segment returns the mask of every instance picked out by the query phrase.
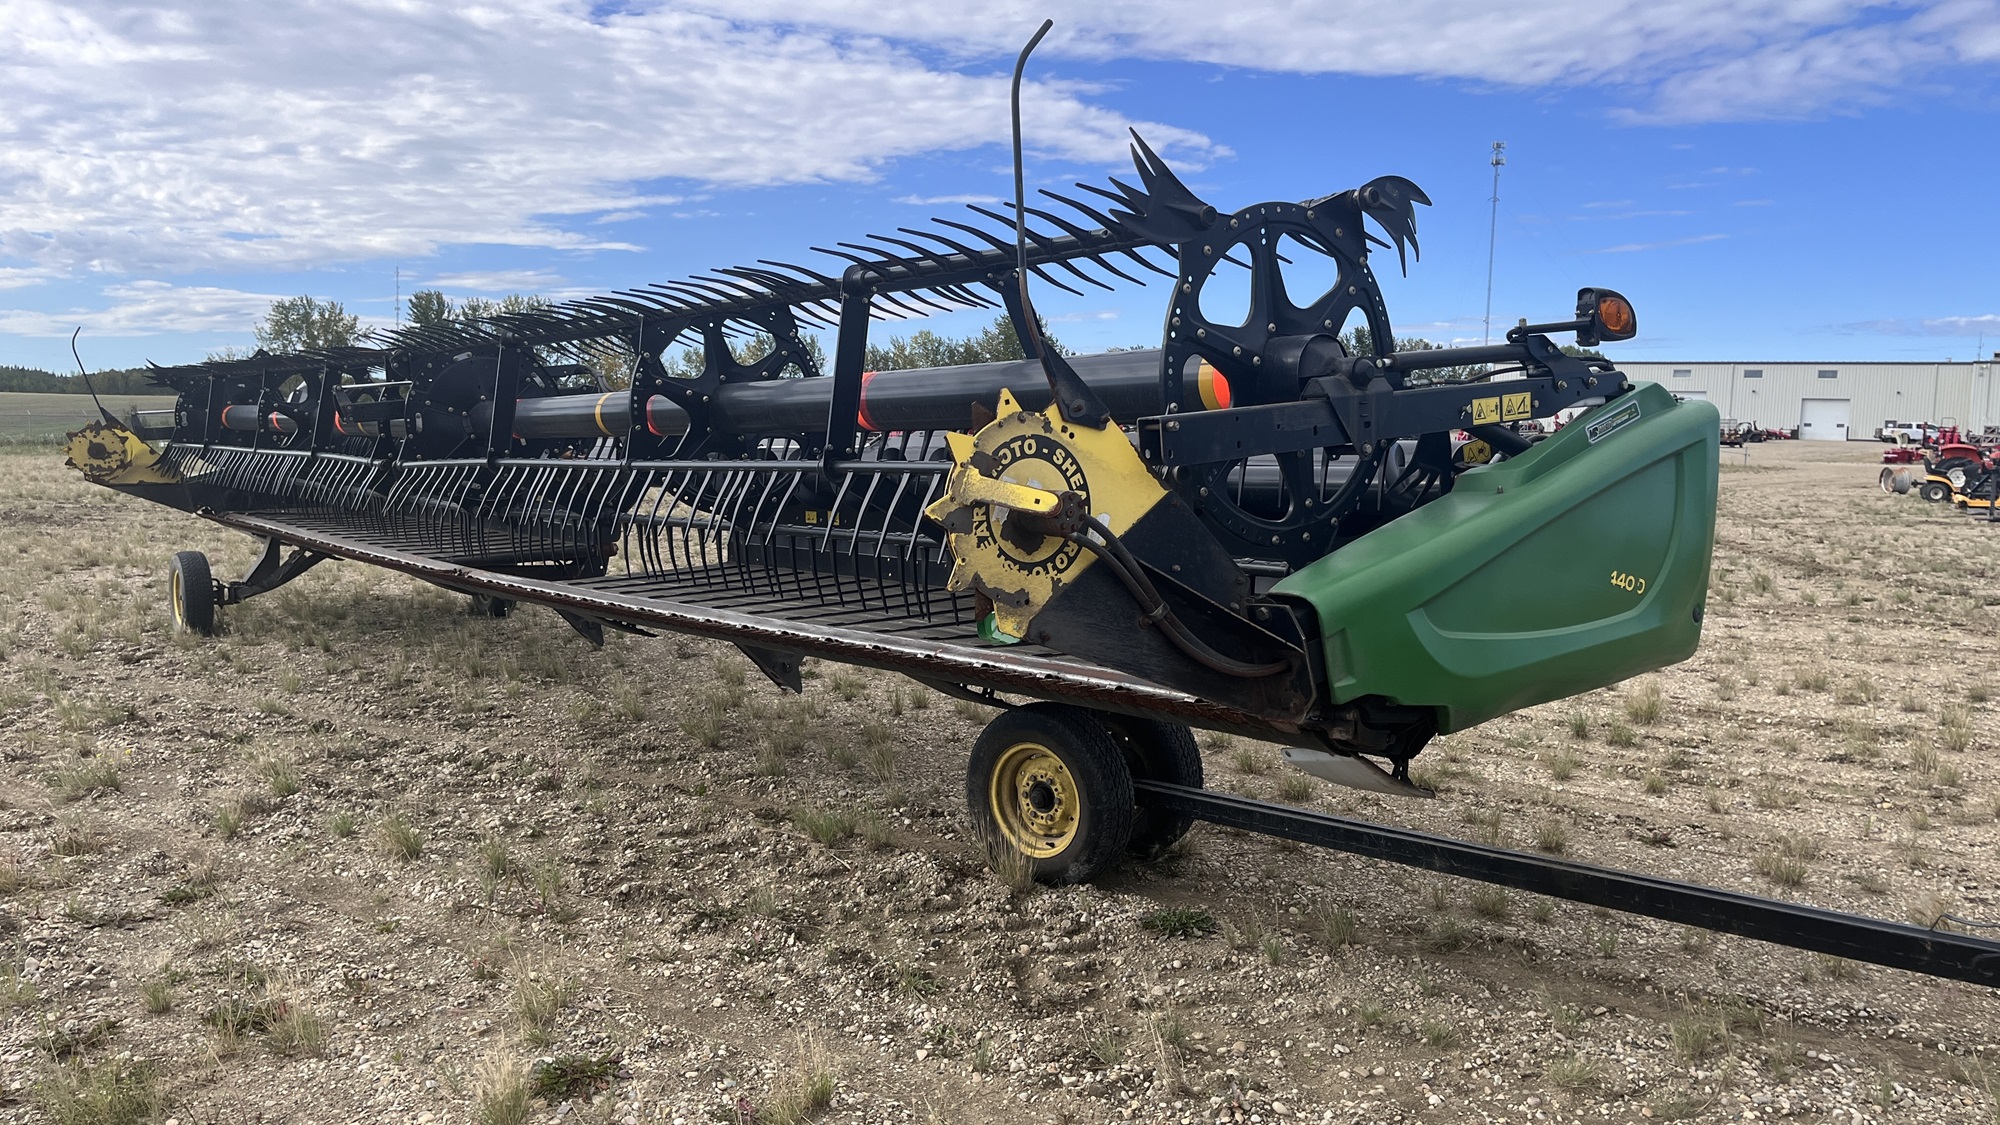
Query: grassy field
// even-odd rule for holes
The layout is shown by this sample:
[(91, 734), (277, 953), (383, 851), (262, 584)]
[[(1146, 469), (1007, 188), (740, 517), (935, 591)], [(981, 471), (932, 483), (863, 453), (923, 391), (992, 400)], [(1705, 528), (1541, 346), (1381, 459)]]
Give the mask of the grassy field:
[[(546, 609), (475, 617), (464, 597), (352, 562), (326, 562), (285, 588), (227, 609), (214, 638), (171, 632), (165, 564), (176, 550), (206, 550), (219, 577), (245, 573), (257, 544), (197, 518), (88, 485), (50, 453), (0, 458), (0, 1125), (429, 1122), (449, 1125), (1215, 1125), (1761, 1122), (2000, 1125), (2000, 994), (1200, 825), (1170, 857), (1083, 888), (1036, 888), (990, 874), (964, 820), (965, 752), (992, 712), (900, 678), (809, 661), (802, 695), (781, 694), (727, 644), (614, 635), (593, 650)], [(1876, 487), (1877, 446), (1784, 441), (1724, 455), (1715, 568), (1701, 650), (1684, 664), (1437, 739), (1416, 764), (1439, 798), (1417, 802), (1338, 789), (1285, 767), (1272, 745), (1204, 734), (1210, 787), (1410, 828), (1925, 925), (2000, 922), (2000, 528)]]
[[(0, 393), (0, 444), (30, 444), (45, 441), (52, 445), (60, 441), (63, 435), (98, 417), (95, 404), (89, 395), (49, 393)], [(102, 402), (113, 414), (122, 418), (132, 409), (171, 409), (174, 403), (172, 395), (103, 395)]]

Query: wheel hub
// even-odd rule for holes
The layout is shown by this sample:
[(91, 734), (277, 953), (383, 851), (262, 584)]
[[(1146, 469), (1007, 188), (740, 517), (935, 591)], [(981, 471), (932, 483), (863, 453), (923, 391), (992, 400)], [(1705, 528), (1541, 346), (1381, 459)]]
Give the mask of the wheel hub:
[(1079, 788), (1067, 765), (1047, 747), (1034, 743), (1019, 743), (1003, 752), (993, 774), (989, 797), (993, 815), (1008, 843), (1027, 855), (1039, 858), (1060, 854), (1076, 836), (1081, 808)]

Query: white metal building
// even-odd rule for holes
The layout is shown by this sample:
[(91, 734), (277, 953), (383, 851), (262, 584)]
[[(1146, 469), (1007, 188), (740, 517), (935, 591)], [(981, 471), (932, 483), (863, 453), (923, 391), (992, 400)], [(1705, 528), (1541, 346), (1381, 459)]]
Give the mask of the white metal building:
[(1798, 428), (1801, 439), (1868, 440), (1885, 421), (1954, 423), (1975, 432), (1990, 424), (2000, 424), (2000, 391), (1993, 384), (2000, 375), (2000, 352), (1991, 360), (1939, 363), (1875, 362), (1631, 362), (1618, 365), (1631, 379), (1659, 383), (1674, 394), (1688, 398), (1705, 398), (1716, 406), (1723, 417), (1775, 429)]

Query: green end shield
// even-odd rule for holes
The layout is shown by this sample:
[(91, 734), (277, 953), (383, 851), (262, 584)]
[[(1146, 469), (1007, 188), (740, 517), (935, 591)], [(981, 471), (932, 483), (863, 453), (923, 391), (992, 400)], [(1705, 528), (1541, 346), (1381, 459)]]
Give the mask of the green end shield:
[(1632, 392), (1592, 410), (1515, 459), (1463, 473), (1450, 494), (1378, 529), (1282, 581), (1273, 591), (1311, 604), (1321, 625), (1329, 687), (1336, 703), (1374, 695), (1399, 704), (1436, 708), (1440, 733), (1461, 730), (1518, 708), (1567, 697), (1686, 659), (1697, 646), (1714, 542), (1720, 415), (1706, 401), (1679, 402), (1655, 384), (1637, 384)]

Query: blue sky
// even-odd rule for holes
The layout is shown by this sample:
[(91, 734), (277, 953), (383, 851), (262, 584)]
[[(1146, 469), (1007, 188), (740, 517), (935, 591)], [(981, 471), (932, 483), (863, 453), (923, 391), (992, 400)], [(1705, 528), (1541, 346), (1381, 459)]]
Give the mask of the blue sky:
[[(381, 2), (125, 4), (93, 0), (7, 0), (0, 21), (0, 362), (67, 369), (69, 331), (80, 324), (92, 366), (182, 362), (250, 341), (250, 327), (273, 298), (304, 293), (341, 300), (372, 323), (394, 323), (396, 280), (461, 296), (584, 295), (767, 257), (806, 261), (806, 246), (854, 239), (1007, 193), (1005, 71), (1042, 15), (1058, 20), (1031, 67), (1029, 184), (1059, 188), (1126, 170), (1123, 131), (1136, 124), (1200, 195), (1224, 209), (1326, 194), (1390, 172), (1416, 180), (1434, 201), (1418, 218), (1423, 255), (1405, 278), (1376, 258), (1398, 330), (1440, 341), (1477, 342), (1485, 297), (1492, 140), (1504, 140), (1493, 323), (1560, 317), (1582, 284), (1622, 289), (1640, 310), (1641, 336), (1613, 353), (1631, 359), (1965, 359), (2000, 351), (2000, 0), (1849, 4), (1834, 0), (1562, 0), (1534, 5), (1420, 0), (1215, 5), (1188, 0), (950, 6), (919, 0), (688, 0), (680, 5), (513, 0), (449, 9)], [(1037, 301), (1072, 348), (1157, 345), (1164, 291), (1155, 285), (1077, 299), (1046, 290)], [(968, 332), (980, 318), (964, 314), (926, 326)]]

